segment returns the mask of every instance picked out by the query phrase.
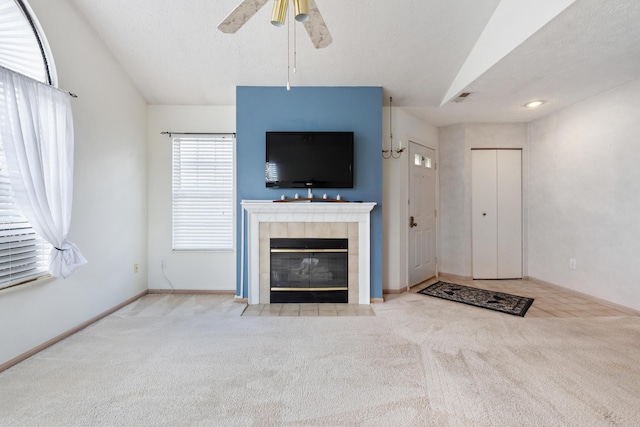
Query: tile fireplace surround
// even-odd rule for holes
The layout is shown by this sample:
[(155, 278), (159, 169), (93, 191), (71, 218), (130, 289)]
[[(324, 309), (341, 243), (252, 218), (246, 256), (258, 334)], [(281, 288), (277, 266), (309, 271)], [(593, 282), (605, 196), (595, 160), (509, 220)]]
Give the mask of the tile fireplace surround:
[(303, 238), (349, 238), (349, 304), (370, 304), (370, 213), (377, 203), (300, 202), (275, 202), (268, 200), (245, 200), (241, 203), (248, 216), (247, 225), (247, 244), (248, 304), (269, 304), (270, 299), (269, 270), (269, 239), (280, 237)]

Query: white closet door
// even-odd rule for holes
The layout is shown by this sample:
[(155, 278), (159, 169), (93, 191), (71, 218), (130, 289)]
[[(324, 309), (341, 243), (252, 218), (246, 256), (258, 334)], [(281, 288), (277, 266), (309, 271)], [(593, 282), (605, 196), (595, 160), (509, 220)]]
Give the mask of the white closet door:
[(498, 243), (497, 264), (497, 278), (501, 279), (516, 278), (522, 278), (522, 195), (521, 150), (497, 150), (497, 239)]
[(497, 277), (497, 256), (498, 252), (497, 245), (497, 172), (497, 157), (496, 150), (472, 150), (472, 240), (473, 278), (480, 279)]
[(502, 279), (522, 277), (522, 201), (521, 150), (472, 150), (472, 273), (474, 279)]

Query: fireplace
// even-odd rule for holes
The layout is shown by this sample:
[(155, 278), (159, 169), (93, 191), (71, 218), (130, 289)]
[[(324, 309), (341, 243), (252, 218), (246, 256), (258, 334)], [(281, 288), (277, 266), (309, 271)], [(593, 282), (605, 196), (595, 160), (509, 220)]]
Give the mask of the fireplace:
[(247, 297), (248, 304), (270, 304), (271, 287), (270, 258), (270, 239), (279, 238), (327, 238), (348, 239), (348, 304), (370, 304), (370, 213), (376, 204), (371, 202), (355, 203), (295, 203), (277, 203), (261, 200), (242, 200), (243, 212), (247, 213), (246, 229), (242, 229), (241, 234), (246, 231), (247, 241), (247, 277), (243, 276), (244, 258), (241, 262), (240, 284), (246, 279), (247, 287), (246, 292), (241, 286), (239, 298)]
[(271, 238), (270, 243), (270, 303), (348, 303), (348, 239), (326, 238)]

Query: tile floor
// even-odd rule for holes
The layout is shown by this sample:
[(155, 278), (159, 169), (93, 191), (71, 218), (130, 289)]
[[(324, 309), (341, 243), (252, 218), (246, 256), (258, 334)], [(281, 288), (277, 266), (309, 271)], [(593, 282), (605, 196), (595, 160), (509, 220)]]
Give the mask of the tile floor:
[(556, 317), (560, 318), (579, 317), (632, 316), (637, 315), (632, 311), (628, 311), (623, 308), (615, 308), (601, 303), (596, 300), (554, 287), (525, 280), (482, 280), (464, 281), (449, 279), (445, 277), (438, 279), (432, 279), (411, 288), (411, 292), (416, 292), (439, 280), (479, 288), (534, 298), (534, 302), (527, 312), (524, 318), (545, 317)]
[[(411, 288), (411, 292), (416, 292), (439, 280), (457, 283), (463, 285), (534, 298), (534, 302), (527, 312), (524, 318), (555, 317), (559, 318), (580, 317), (635, 316), (634, 312), (620, 307), (616, 308), (605, 305), (595, 300), (553, 287), (525, 280), (485, 280), (463, 281), (444, 278), (438, 279), (434, 278)], [(376, 316), (373, 306), (349, 304), (324, 304), (271, 304), (249, 305), (241, 315), (245, 316)]]
[(324, 303), (320, 304), (310, 303), (292, 304), (289, 303), (285, 304), (270, 304), (248, 305), (242, 316), (375, 316), (375, 312), (371, 306), (367, 305), (333, 303)]

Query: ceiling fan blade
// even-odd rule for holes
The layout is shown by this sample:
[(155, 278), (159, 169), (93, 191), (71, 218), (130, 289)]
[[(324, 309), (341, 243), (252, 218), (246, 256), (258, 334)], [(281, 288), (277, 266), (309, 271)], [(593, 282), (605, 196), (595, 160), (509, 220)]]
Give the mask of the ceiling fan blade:
[(309, 19), (303, 24), (313, 44), (317, 49), (326, 47), (331, 44), (333, 40), (316, 4), (315, 0), (309, 0)]
[(225, 33), (235, 33), (261, 8), (270, 0), (243, 0), (217, 27), (219, 30)]

